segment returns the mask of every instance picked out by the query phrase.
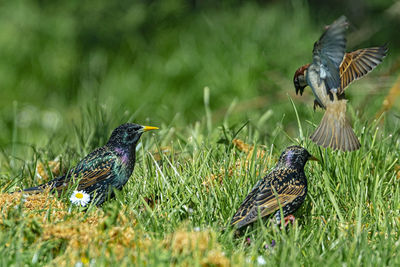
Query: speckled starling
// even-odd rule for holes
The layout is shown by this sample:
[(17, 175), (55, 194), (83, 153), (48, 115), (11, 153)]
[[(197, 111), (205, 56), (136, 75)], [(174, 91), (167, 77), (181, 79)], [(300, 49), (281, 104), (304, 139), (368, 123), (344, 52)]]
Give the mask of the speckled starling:
[(151, 130), (158, 129), (157, 127), (147, 126), (143, 126), (131, 123), (127, 123), (119, 126), (113, 131), (110, 138), (105, 146), (96, 149), (89, 154), (65, 175), (59, 177), (42, 185), (22, 190), (26, 192), (40, 192), (47, 188), (56, 191), (60, 193), (65, 190), (70, 186), (78, 183), (77, 190), (82, 190), (91, 195), (90, 199), (95, 201), (96, 205), (101, 205), (108, 197), (113, 195), (112, 189), (120, 190), (127, 182), (133, 171), (135, 163), (135, 158), (136, 146), (143, 132)]
[(258, 181), (251, 191), (240, 206), (238, 210), (231, 220), (231, 225), (240, 228), (256, 221), (259, 217), (263, 217), (274, 214), (278, 225), (281, 221), (281, 215), (280, 208), (282, 208), (285, 223), (289, 219), (295, 218), (292, 214), (301, 206), (305, 199), (307, 192), (307, 180), (304, 171), (304, 166), (308, 160), (318, 160), (310, 154), (307, 150), (299, 146), (290, 146), (282, 153), (275, 168), (262, 179)]
[(326, 110), (319, 126), (310, 137), (312, 141), (321, 146), (344, 151), (352, 151), (360, 148), (360, 144), (350, 124), (345, 115), (347, 99), (345, 99), (344, 90), (351, 82), (360, 78), (366, 75), (382, 62), (387, 53), (387, 46), (373, 47), (364, 49), (360, 49), (349, 53), (345, 53), (346, 45), (345, 31), (348, 25), (347, 19), (342, 16), (326, 29), (318, 41), (314, 43), (313, 56), (313, 62), (299, 68), (295, 73), (293, 81), (296, 89), (296, 93), (302, 94), (306, 85), (310, 86), (315, 97), (314, 107), (319, 106)]

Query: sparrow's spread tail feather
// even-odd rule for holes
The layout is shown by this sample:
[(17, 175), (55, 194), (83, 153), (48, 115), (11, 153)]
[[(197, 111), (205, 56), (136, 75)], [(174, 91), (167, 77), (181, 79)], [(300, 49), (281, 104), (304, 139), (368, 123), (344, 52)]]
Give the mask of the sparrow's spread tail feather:
[(357, 150), (361, 146), (350, 124), (345, 115), (346, 111), (346, 100), (336, 100), (334, 101), (328, 101), (326, 107), (326, 111), (322, 119), (320, 124), (313, 134), (309, 138), (318, 145), (325, 147), (329, 147), (334, 150), (351, 151)]

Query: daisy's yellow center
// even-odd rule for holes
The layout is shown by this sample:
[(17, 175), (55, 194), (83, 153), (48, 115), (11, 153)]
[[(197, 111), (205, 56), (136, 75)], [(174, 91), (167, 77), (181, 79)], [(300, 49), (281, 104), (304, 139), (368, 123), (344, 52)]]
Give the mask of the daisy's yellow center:
[(74, 196), (79, 199), (82, 199), (83, 198), (83, 194), (79, 192), (80, 193), (78, 193)]
[(88, 265), (89, 263), (89, 259), (88, 258), (83, 256), (82, 258), (81, 256), (81, 261), (84, 265)]

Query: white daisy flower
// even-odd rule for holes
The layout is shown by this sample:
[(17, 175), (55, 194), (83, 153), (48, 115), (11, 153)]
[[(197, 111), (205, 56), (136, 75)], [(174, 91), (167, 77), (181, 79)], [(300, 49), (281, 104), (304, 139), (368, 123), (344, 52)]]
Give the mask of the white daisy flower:
[(86, 192), (82, 190), (83, 191), (79, 190), (81, 191), (74, 191), (70, 198), (70, 201), (73, 203), (71, 204), (80, 205), (83, 207), (87, 205), (89, 203), (90, 199), (90, 195), (86, 193)]
[(266, 261), (263, 256), (259, 256), (258, 255), (257, 260), (258, 265), (265, 265), (266, 263)]

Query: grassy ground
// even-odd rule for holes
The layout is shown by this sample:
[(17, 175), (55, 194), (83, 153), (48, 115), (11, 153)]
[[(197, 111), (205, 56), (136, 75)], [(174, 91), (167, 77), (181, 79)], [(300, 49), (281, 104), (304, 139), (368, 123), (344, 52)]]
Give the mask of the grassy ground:
[[(296, 213), (298, 220), (284, 231), (274, 225), (258, 223), (243, 236), (237, 237), (229, 230), (221, 232), (254, 183), (266, 173), (275, 163), (282, 147), (257, 145), (257, 130), (250, 126), (245, 126), (237, 136), (249, 143), (255, 143), (257, 153), (226, 143), (217, 144), (224, 137), (220, 128), (212, 128), (210, 135), (203, 135), (206, 125), (202, 124), (174, 133), (166, 127), (156, 134), (144, 136), (135, 170), (131, 180), (117, 198), (100, 209), (93, 207), (85, 214), (75, 208), (70, 211), (68, 201), (61, 202), (52, 196), (45, 195), (23, 201), (7, 194), (1, 194), (2, 212), (0, 242), (1, 264), (66, 265), (89, 261), (98, 264), (107, 264), (118, 262), (154, 265), (161, 264), (190, 264), (243, 265), (249, 262), (256, 265), (261, 255), (267, 264), (296, 265), (345, 264), (352, 265), (398, 265), (400, 260), (398, 253), (399, 239), (400, 198), (399, 139), (377, 128), (378, 122), (364, 126), (357, 120), (355, 124), (356, 131), (361, 138), (362, 147), (359, 151), (347, 154), (321, 150), (307, 140), (287, 140), (285, 145), (297, 143), (307, 147), (311, 153), (322, 159), (321, 163), (308, 163), (306, 173), (309, 179), (309, 193), (304, 206)], [(43, 149), (35, 152), (32, 158), (23, 161), (23, 168), (14, 168), (11, 159), (3, 161), (3, 168), (10, 167), (10, 174), (2, 173), (3, 192), (11, 191), (16, 186), (27, 186), (39, 183), (35, 170), (41, 161), (46, 166), (54, 151)], [(68, 146), (61, 155), (63, 165), (70, 166), (86, 153), (78, 141)], [(283, 139), (286, 133), (279, 129), (273, 134)], [(88, 136), (96, 136), (92, 130)]]
[[(392, 98), (393, 106), (381, 116), (374, 116), (381, 110), (383, 101), (398, 76), (398, 52), (395, 47), (378, 69), (349, 88), (349, 115), (362, 144), (361, 150), (351, 153), (342, 153), (318, 148), (307, 139), (322, 115), (322, 111), (312, 112), (312, 97), (309, 89), (303, 97), (295, 96), (291, 77), (297, 67), (311, 59), (312, 44), (319, 36), (322, 25), (315, 25), (310, 18), (310, 9), (296, 0), (288, 6), (273, 5), (262, 8), (248, 4), (233, 10), (198, 13), (180, 25), (172, 27), (167, 23), (163, 31), (157, 31), (149, 42), (129, 40), (119, 49), (132, 51), (125, 57), (120, 53), (108, 54), (99, 46), (89, 55), (73, 53), (74, 37), (69, 30), (70, 24), (62, 24), (64, 35), (50, 33), (45, 45), (53, 48), (65, 43), (74, 56), (65, 61), (45, 53), (58, 53), (55, 49), (44, 50), (34, 46), (36, 41), (27, 37), (24, 53), (41, 60), (46, 67), (31, 75), (18, 72), (3, 77), (9, 86), (1, 92), (0, 137), (0, 207), (0, 265), (108, 265), (114, 263), (145, 265), (201, 265), (206, 266), (251, 265), (314, 266), (327, 265), (365, 266), (399, 265), (400, 181), (399, 102)], [(104, 144), (113, 128), (126, 121), (159, 126), (161, 130), (143, 136), (134, 173), (122, 192), (101, 208), (92, 207), (85, 214), (63, 198), (45, 194), (28, 198), (7, 194), (17, 189), (34, 185), (72, 166), (94, 148)], [(242, 236), (235, 236), (231, 229), (223, 230), (251, 187), (273, 167), (282, 150), (291, 144), (300, 144), (321, 159), (321, 163), (309, 162), (305, 168), (310, 190), (303, 206), (296, 214), (297, 222), (285, 230), (268, 223), (257, 223)], [(0, 39), (0, 45), (12, 54), (23, 34), (16, 31), (12, 40)], [(382, 43), (378, 36), (369, 43), (349, 37), (352, 49)], [(32, 9), (31, 26), (43, 31), (38, 10)], [(10, 11), (7, 15), (14, 19), (29, 13), (20, 8), (18, 13)], [(63, 18), (72, 23), (75, 13), (66, 12)], [(79, 76), (67, 71), (80, 63)], [(63, 69), (51, 68), (60, 64), (51, 60), (61, 60)], [(61, 164), (56, 169), (51, 162), (56, 159)], [(80, 81), (68, 83), (70, 76)], [(16, 62), (10, 71), (20, 68)], [(10, 31), (13, 27), (0, 24)], [(12, 82), (19, 77), (21, 82)]]

